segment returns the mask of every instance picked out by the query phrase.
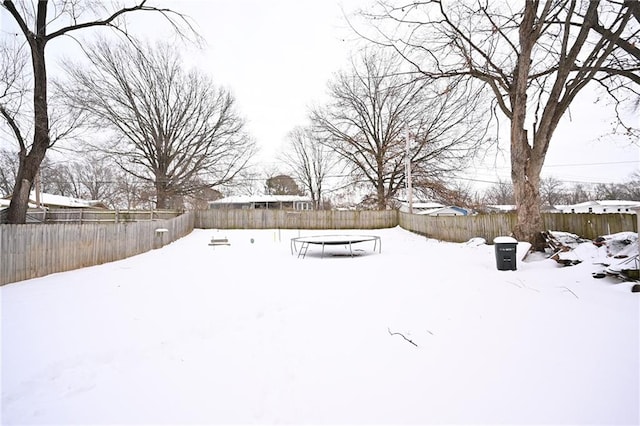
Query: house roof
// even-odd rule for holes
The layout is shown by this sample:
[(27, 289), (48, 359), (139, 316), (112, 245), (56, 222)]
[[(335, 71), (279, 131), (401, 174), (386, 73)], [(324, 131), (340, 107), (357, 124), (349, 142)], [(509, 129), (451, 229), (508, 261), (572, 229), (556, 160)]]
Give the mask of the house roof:
[(607, 206), (605, 207), (614, 206), (627, 206), (629, 207), (640, 206), (640, 201), (620, 200), (594, 200), (592, 201), (588, 201), (572, 205), (564, 206), (567, 208), (583, 207), (598, 206)]
[(433, 209), (442, 208), (446, 207), (446, 206), (440, 203), (434, 202), (415, 202), (417, 203), (412, 203), (412, 207), (415, 209)]
[(461, 213), (465, 215), (469, 213), (467, 210), (459, 207), (453, 206), (446, 206), (442, 207), (424, 210), (415, 213), (421, 215), (434, 215), (450, 213)]
[[(102, 202), (95, 200), (85, 200), (72, 197), (63, 196), (45, 193), (40, 193), (40, 203), (45, 206), (52, 207), (80, 208), (101, 207), (105, 207)], [(31, 208), (36, 208), (36, 197), (35, 192), (31, 191), (28, 206)], [(0, 200), (0, 206), (8, 206), (11, 198), (10, 196)]]
[(499, 205), (495, 204), (493, 205), (487, 205), (487, 207), (495, 210), (502, 211), (512, 211), (516, 210), (516, 206), (514, 205), (509, 205), (507, 204), (503, 205)]
[[(430, 209), (446, 207), (443, 204), (436, 202), (413, 201), (411, 204), (413, 209)], [(409, 205), (409, 201), (402, 199), (398, 199), (398, 200), (402, 205), (407, 206)]]
[(208, 202), (211, 204), (239, 204), (260, 203), (264, 203), (268, 202), (272, 203), (283, 202), (310, 202), (312, 201), (310, 197), (303, 196), (283, 195), (254, 195), (250, 196), (232, 196)]

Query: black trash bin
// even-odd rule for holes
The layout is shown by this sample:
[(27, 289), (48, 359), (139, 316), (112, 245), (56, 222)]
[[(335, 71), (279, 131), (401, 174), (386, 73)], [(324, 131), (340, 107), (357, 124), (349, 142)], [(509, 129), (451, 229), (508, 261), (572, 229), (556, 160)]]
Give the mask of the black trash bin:
[(497, 270), (516, 270), (517, 240), (511, 237), (502, 236), (494, 239), (495, 251), (497, 266)]

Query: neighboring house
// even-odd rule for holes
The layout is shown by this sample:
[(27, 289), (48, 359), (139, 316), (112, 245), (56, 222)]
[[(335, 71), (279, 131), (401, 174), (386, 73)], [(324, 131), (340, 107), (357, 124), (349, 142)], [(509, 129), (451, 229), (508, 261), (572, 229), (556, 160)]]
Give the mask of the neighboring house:
[[(446, 207), (446, 206), (440, 203), (434, 202), (412, 202), (412, 211), (414, 214), (418, 214), (424, 211), (436, 209)], [(399, 212), (409, 213), (409, 203), (400, 199), (400, 203)]]
[(514, 205), (486, 205), (485, 208), (487, 212), (492, 213), (504, 213), (515, 212), (516, 210), (516, 206)]
[(564, 206), (554, 206), (549, 204), (545, 204), (540, 207), (540, 211), (543, 213), (562, 213), (562, 207)]
[[(413, 214), (436, 216), (457, 216), (461, 215), (465, 216), (470, 214), (469, 210), (455, 206), (446, 206), (437, 202), (416, 202), (412, 204), (412, 210)], [(409, 213), (409, 204), (404, 201), (400, 201), (399, 212)]]
[(311, 197), (284, 195), (255, 195), (253, 196), (233, 196), (220, 199), (213, 201), (208, 201), (209, 209), (268, 209), (291, 210), (313, 210), (313, 203)]
[(598, 201), (589, 201), (573, 205), (560, 206), (563, 213), (595, 213), (599, 214), (608, 213), (624, 213), (635, 214), (634, 208), (640, 207), (640, 201), (612, 200), (600, 200)]
[[(85, 200), (76, 198), (45, 193), (40, 193), (40, 207), (52, 209), (67, 209), (71, 208), (75, 209), (82, 208), (105, 209), (109, 208), (102, 202), (95, 200)], [(30, 194), (28, 208), (38, 208), (36, 201), (36, 194), (32, 191)], [(12, 196), (10, 196), (0, 200), (0, 207), (6, 206), (8, 207)]]
[(469, 211), (460, 207), (452, 206), (442, 207), (438, 208), (423, 210), (415, 213), (421, 215), (438, 216), (465, 216), (469, 215)]

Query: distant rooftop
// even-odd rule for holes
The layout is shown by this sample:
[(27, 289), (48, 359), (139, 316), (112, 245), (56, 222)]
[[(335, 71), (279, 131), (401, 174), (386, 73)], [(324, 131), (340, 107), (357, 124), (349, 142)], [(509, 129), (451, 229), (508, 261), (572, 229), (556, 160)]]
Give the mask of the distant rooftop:
[[(104, 207), (102, 202), (95, 200), (85, 200), (72, 197), (44, 193), (40, 193), (40, 204), (50, 207), (80, 208), (99, 207)], [(28, 203), (29, 208), (36, 208), (36, 195), (34, 191), (30, 192), (29, 205)], [(11, 197), (0, 199), (0, 206), (9, 206)]]
[(282, 195), (253, 195), (249, 196), (232, 196), (208, 202), (211, 204), (234, 204), (257, 203), (265, 203), (267, 202), (271, 203), (282, 202), (311, 201), (311, 198), (306, 196)]

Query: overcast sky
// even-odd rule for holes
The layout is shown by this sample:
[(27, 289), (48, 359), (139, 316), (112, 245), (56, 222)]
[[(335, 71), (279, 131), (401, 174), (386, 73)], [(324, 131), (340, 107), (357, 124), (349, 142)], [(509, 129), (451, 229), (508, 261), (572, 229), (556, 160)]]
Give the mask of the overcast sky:
[(363, 0), (271, 0), (267, 1), (255, 0), (184, 0), (179, 3), (195, 20), (208, 45), (204, 55), (199, 57), (198, 65), (211, 73), (216, 81), (230, 88), (235, 95), (242, 113), (246, 116), (250, 130), (261, 149), (261, 159), (271, 163), (285, 141), (288, 133), (297, 125), (305, 125), (309, 106), (322, 102), (326, 92), (326, 86), (333, 73), (346, 67), (351, 51), (357, 47), (358, 38), (348, 26), (345, 16), (367, 2)]
[[(333, 73), (347, 66), (350, 52), (357, 47), (358, 39), (343, 17), (372, 2), (365, 0), (157, 0), (151, 3), (170, 7), (190, 15), (207, 44), (203, 52), (184, 47), (184, 56), (212, 76), (217, 83), (230, 89), (235, 95), (241, 114), (247, 119), (248, 128), (261, 150), (259, 159), (269, 170), (278, 169), (274, 158), (294, 126), (305, 124), (310, 105), (321, 103), (326, 95), (326, 86)], [(608, 109), (593, 103), (595, 97), (584, 95), (577, 100), (554, 136), (542, 176), (553, 176), (567, 182), (621, 182), (640, 169), (640, 146), (625, 138), (607, 136), (613, 118)], [(466, 177), (479, 183), (511, 179), (507, 151), (501, 156), (488, 155), (490, 160), (467, 172)], [(158, 19), (137, 14), (130, 22), (150, 38), (166, 38)], [(502, 146), (508, 150), (508, 133), (502, 136)]]
[[(365, 0), (182, 0), (171, 4), (193, 17), (208, 45), (204, 53), (198, 56), (198, 65), (212, 74), (215, 80), (231, 89), (237, 98), (238, 105), (248, 121), (250, 130), (262, 150), (261, 159), (275, 168), (274, 156), (282, 146), (288, 132), (297, 125), (305, 125), (308, 106), (322, 102), (326, 93), (326, 86), (333, 73), (347, 66), (349, 56), (362, 42), (349, 27), (344, 17), (373, 2)], [(567, 182), (618, 182), (626, 180), (633, 172), (640, 169), (640, 145), (621, 137), (614, 137), (609, 134), (613, 117), (604, 105), (594, 104), (595, 97), (586, 94), (577, 100), (557, 131), (548, 154), (543, 176), (553, 176)], [(511, 180), (507, 151), (502, 156), (488, 155), (490, 160), (467, 172), (467, 178), (478, 181), (494, 182), (498, 179)], [(508, 150), (508, 135), (502, 135), (503, 147)]]

